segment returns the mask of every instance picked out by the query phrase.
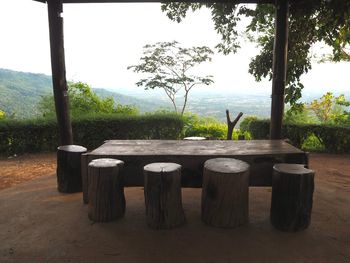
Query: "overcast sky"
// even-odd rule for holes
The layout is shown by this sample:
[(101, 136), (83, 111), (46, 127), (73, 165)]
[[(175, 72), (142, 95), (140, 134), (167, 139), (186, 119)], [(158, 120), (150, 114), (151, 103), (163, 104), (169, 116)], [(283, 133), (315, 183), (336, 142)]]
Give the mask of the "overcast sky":
[[(67, 79), (86, 82), (95, 87), (118, 88), (134, 87), (139, 76), (126, 68), (137, 63), (142, 53), (142, 47), (146, 44), (162, 41), (169, 41), (176, 40), (186, 47), (197, 45), (206, 45), (212, 48), (221, 40), (214, 30), (209, 11), (205, 10), (188, 16), (184, 22), (179, 24), (171, 21), (160, 10), (160, 4), (64, 4), (64, 26)], [(5, 68), (28, 72), (51, 74), (47, 11), (46, 5), (32, 0), (0, 0), (0, 68)], [(251, 57), (259, 51), (250, 43), (244, 43), (242, 49), (236, 54), (227, 56), (215, 55), (213, 62), (201, 68), (201, 73), (213, 75), (215, 81), (214, 88), (224, 90), (233, 89), (238, 92), (253, 93), (259, 92), (270, 93), (271, 84), (266, 81), (257, 84), (248, 72), (248, 66)], [(319, 64), (315, 63), (312, 71), (302, 78), (306, 88), (305, 91), (318, 90), (326, 91), (331, 90), (343, 91), (350, 90), (349, 74), (350, 70), (350, 63), (336, 63)]]

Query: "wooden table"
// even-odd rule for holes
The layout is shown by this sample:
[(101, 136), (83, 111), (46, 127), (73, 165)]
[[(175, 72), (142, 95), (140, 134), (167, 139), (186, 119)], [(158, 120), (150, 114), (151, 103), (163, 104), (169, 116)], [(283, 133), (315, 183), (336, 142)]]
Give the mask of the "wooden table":
[(143, 166), (153, 162), (174, 162), (182, 165), (182, 185), (185, 187), (201, 187), (202, 183), (202, 179), (203, 165), (206, 160), (219, 157), (236, 158), (250, 163), (250, 186), (271, 186), (272, 170), (273, 165), (280, 162), (293, 163), (308, 164), (306, 153), (282, 140), (242, 140), (238, 141), (216, 140), (192, 141), (188, 140), (109, 140), (96, 149), (86, 154), (82, 155), (82, 176), (86, 178), (87, 174), (87, 165), (91, 160), (99, 158), (114, 158), (119, 159), (125, 162), (124, 170), (125, 186), (143, 186)]

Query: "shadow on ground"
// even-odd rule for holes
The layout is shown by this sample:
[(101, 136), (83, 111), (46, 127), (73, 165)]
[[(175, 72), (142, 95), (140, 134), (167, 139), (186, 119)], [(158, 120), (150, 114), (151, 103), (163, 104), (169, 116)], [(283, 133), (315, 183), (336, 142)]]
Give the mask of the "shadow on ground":
[(171, 262), (306, 262), (347, 262), (350, 257), (350, 178), (348, 161), (350, 156), (311, 155), (311, 168), (316, 170), (316, 187), (311, 226), (305, 231), (294, 233), (285, 233), (274, 230), (269, 221), (271, 188), (250, 188), (250, 221), (247, 225), (233, 229), (221, 229), (207, 226), (200, 221), (200, 207), (201, 189), (183, 189), (183, 203), (187, 219), (185, 226), (171, 230), (154, 231), (146, 226), (145, 222), (143, 188), (126, 188), (127, 211), (124, 218), (115, 222), (99, 224), (90, 222), (87, 216), (87, 206), (82, 204), (82, 194), (61, 194), (57, 192), (55, 173), (0, 191), (0, 262)]

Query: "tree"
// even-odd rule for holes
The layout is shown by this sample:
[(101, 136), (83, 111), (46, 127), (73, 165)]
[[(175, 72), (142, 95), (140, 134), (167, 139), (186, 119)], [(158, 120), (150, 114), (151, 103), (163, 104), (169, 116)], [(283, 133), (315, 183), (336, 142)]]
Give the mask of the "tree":
[(5, 119), (6, 115), (6, 113), (4, 111), (0, 110), (0, 120), (3, 119)]
[(313, 112), (321, 123), (331, 123), (344, 124), (349, 121), (349, 113), (345, 109), (350, 106), (350, 102), (346, 101), (344, 93), (338, 96), (334, 96), (332, 92), (328, 92), (321, 97), (321, 98), (317, 100), (313, 100), (309, 105), (309, 109)]
[(178, 107), (176, 101), (177, 95), (182, 92), (184, 100), (181, 109), (181, 115), (183, 115), (186, 107), (189, 93), (194, 86), (199, 85), (209, 85), (213, 83), (212, 76), (207, 76), (203, 77), (191, 74), (190, 71), (196, 66), (204, 62), (211, 61), (212, 50), (206, 46), (198, 47), (184, 48), (180, 47), (178, 42), (175, 41), (171, 42), (157, 42), (159, 43), (144, 46), (143, 51), (144, 56), (140, 58), (141, 63), (137, 65), (129, 66), (128, 69), (133, 69), (134, 72), (139, 73), (146, 73), (147, 77), (142, 79), (135, 84), (138, 86), (144, 86), (146, 90), (151, 89), (159, 88), (163, 89), (167, 96), (171, 101), (176, 112), (178, 112)]
[[(298, 1), (290, 1), (289, 34), (287, 80), (286, 94), (285, 101), (293, 106), (297, 105), (297, 101), (301, 96), (301, 92), (303, 85), (300, 80), (301, 75), (311, 70), (312, 48), (313, 44), (321, 42), (324, 43), (332, 48), (332, 53), (328, 58), (334, 61), (346, 60), (349, 61), (350, 57), (349, 46), (350, 48), (350, 1), (346, 0), (318, 0)], [(246, 17), (250, 18), (250, 22), (246, 28), (250, 40), (255, 42), (260, 50), (260, 54), (253, 58), (249, 66), (249, 71), (258, 82), (267, 77), (271, 80), (272, 76), (272, 60), (274, 35), (275, 9), (273, 5), (269, 4), (260, 4), (253, 7), (244, 5), (239, 5), (232, 3), (211, 3), (207, 4), (203, 3), (163, 3), (162, 9), (172, 21), (181, 22), (189, 10), (196, 11), (203, 7), (208, 7), (211, 11), (215, 29), (221, 36), (221, 42), (216, 46), (220, 52), (227, 54), (231, 52), (236, 52), (239, 47), (239, 33), (236, 28), (242, 17)]]
[(335, 124), (349, 126), (350, 122), (350, 112), (348, 111), (350, 104), (346, 99), (344, 94), (340, 94), (339, 96), (334, 96), (332, 92), (328, 92), (320, 98), (316, 99), (309, 103), (301, 104), (300, 111), (287, 110), (284, 117), (285, 117), (284, 121), (287, 123), (306, 124)]
[[(102, 113), (107, 114), (119, 113), (126, 114), (137, 114), (137, 110), (135, 107), (126, 105), (115, 105), (114, 99), (112, 97), (102, 98), (95, 94), (89, 85), (85, 83), (79, 82), (71, 82), (68, 86), (68, 92), (70, 107), (70, 112), (73, 117), (90, 114), (98, 114)], [(51, 117), (55, 116), (55, 112), (53, 96), (51, 95), (49, 96), (43, 96), (39, 103), (39, 107), (44, 117)]]

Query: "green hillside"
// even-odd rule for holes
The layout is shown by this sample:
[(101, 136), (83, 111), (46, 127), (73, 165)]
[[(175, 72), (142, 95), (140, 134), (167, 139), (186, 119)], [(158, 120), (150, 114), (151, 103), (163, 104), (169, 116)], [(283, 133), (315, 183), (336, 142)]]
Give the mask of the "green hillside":
[(0, 109), (4, 110), (8, 116), (15, 114), (16, 118), (27, 118), (38, 115), (37, 104), (41, 97), (42, 96), (52, 93), (51, 77), (43, 74), (38, 74), (21, 72), (4, 69), (0, 69)]
[[(40, 114), (37, 105), (41, 98), (41, 97), (52, 93), (52, 83), (51, 76), (40, 74), (29, 73), (10, 70), (0, 68), (0, 110), (5, 111), (8, 116), (15, 114), (15, 118), (22, 119), (34, 117)], [(94, 89), (97, 95), (104, 97), (113, 97), (116, 103), (126, 105), (133, 105), (139, 108), (141, 112), (153, 111), (164, 105), (160, 103), (155, 103), (110, 91), (103, 89)]]
[(154, 99), (141, 99), (130, 96), (120, 94), (120, 93), (110, 91), (105, 89), (99, 89), (101, 88), (97, 89), (93, 89), (96, 94), (101, 97), (113, 97), (116, 103), (126, 105), (131, 105), (135, 106), (140, 109), (141, 112), (149, 112), (154, 111), (160, 108), (169, 108), (169, 104), (165, 103), (161, 101), (154, 101)]

